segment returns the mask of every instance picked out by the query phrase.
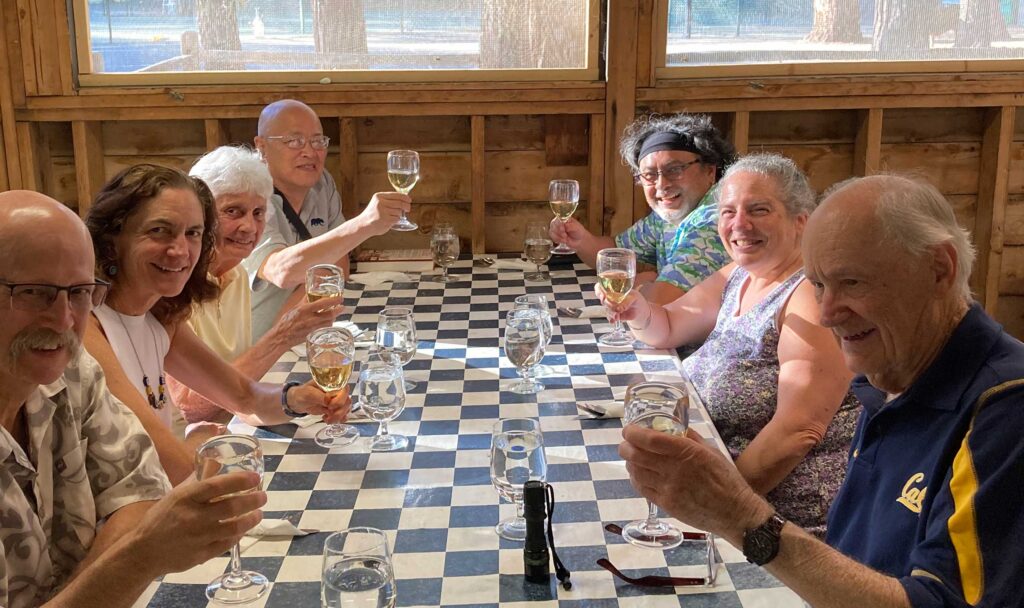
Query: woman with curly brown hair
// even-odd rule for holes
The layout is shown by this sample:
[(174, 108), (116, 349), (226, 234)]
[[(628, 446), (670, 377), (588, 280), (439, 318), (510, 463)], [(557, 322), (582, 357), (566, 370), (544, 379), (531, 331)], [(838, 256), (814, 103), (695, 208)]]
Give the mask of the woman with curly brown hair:
[(96, 252), (98, 276), (112, 283), (105, 303), (92, 312), (84, 344), (104, 369), (111, 392), (132, 409), (154, 441), (163, 466), (174, 484), (190, 476), (194, 467), (191, 446), (219, 430), (219, 425), (205, 425), (185, 442), (184, 423), (165, 386), (165, 373), (170, 373), (186, 385), (254, 425), (283, 423), (296, 413), (324, 414), (330, 421), (342, 419), (349, 408), (345, 392), (331, 398), (311, 383), (291, 389), (254, 381), (242, 375), (199, 340), (185, 322), (194, 305), (217, 297), (217, 287), (206, 278), (215, 239), (215, 210), (213, 196), (203, 182), (175, 169), (140, 163), (119, 173), (98, 192), (86, 219)]

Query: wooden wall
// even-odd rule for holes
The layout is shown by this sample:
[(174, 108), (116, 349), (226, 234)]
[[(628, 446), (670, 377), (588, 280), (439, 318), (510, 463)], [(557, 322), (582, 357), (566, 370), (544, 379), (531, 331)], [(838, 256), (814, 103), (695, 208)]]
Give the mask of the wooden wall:
[(415, 189), (413, 217), (424, 229), (411, 233), (390, 233), (367, 242), (372, 247), (424, 247), (432, 224), (442, 219), (456, 224), (466, 251), (519, 251), (526, 220), (551, 217), (545, 203), (547, 182), (555, 177), (580, 180), (583, 200), (577, 215), (596, 232), (617, 233), (647, 212), (647, 205), (616, 153), (617, 140), (624, 126), (641, 113), (689, 111), (709, 113), (741, 151), (775, 151), (796, 159), (819, 191), (846, 177), (884, 171), (910, 171), (931, 179), (954, 205), (959, 219), (974, 236), (980, 254), (971, 281), (980, 302), (1017, 336), (1024, 337), (1024, 81), (1017, 73), (934, 75), (656, 79), (655, 0), (618, 0), (608, 3), (607, 52), (603, 82), (562, 82), (192, 86), (78, 89), (74, 85), (63, 0), (13, 0), (2, 3), (0, 70), (0, 188), (35, 188), (83, 211), (101, 183), (126, 165), (146, 161), (186, 168), (202, 153), (224, 143), (251, 143), (259, 110), (268, 102), (289, 96), (304, 100), (317, 110), (332, 141), (327, 162), (342, 191), (346, 215), (355, 215), (374, 192), (388, 189), (383, 160), (389, 149), (409, 148), (421, 151), (423, 179)]

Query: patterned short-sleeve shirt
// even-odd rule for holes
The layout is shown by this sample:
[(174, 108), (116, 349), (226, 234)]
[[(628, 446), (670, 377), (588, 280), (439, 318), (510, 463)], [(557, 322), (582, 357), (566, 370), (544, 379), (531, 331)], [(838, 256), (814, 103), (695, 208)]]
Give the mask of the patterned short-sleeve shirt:
[(97, 523), (122, 507), (136, 502), (160, 499), (170, 488), (152, 443), (135, 416), (107, 390), (104, 377), (98, 363), (83, 351), (78, 361), (70, 364), (62, 378), (49, 385), (39, 387), (23, 405), (28, 431), (27, 452), (3, 426), (0, 431), (0, 607), (23, 608), (40, 605), (61, 588), (88, 551), (96, 535)]
[(638, 261), (657, 266), (658, 280), (687, 291), (730, 262), (717, 230), (718, 212), (713, 188), (708, 191), (695, 209), (688, 214), (677, 227), (652, 212), (615, 238), (617, 246), (635, 251)]

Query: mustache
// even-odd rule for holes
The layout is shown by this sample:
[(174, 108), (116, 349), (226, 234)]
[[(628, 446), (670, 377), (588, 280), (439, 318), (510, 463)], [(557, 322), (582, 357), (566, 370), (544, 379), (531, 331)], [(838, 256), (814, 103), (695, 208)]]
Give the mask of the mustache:
[(61, 333), (45, 328), (28, 329), (18, 333), (12, 340), (9, 349), (9, 353), (12, 360), (17, 360), (20, 356), (33, 349), (44, 349), (65, 348), (74, 353), (78, 353), (81, 347), (81, 340), (75, 332), (70, 330)]

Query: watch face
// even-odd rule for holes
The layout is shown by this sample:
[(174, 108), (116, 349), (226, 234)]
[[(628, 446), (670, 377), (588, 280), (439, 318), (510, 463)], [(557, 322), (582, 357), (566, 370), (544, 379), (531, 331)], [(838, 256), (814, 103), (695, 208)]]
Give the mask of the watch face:
[(757, 529), (750, 532), (744, 540), (744, 544), (743, 551), (746, 557), (752, 562), (759, 565), (764, 563), (772, 557), (774, 547), (777, 539), (764, 529)]

